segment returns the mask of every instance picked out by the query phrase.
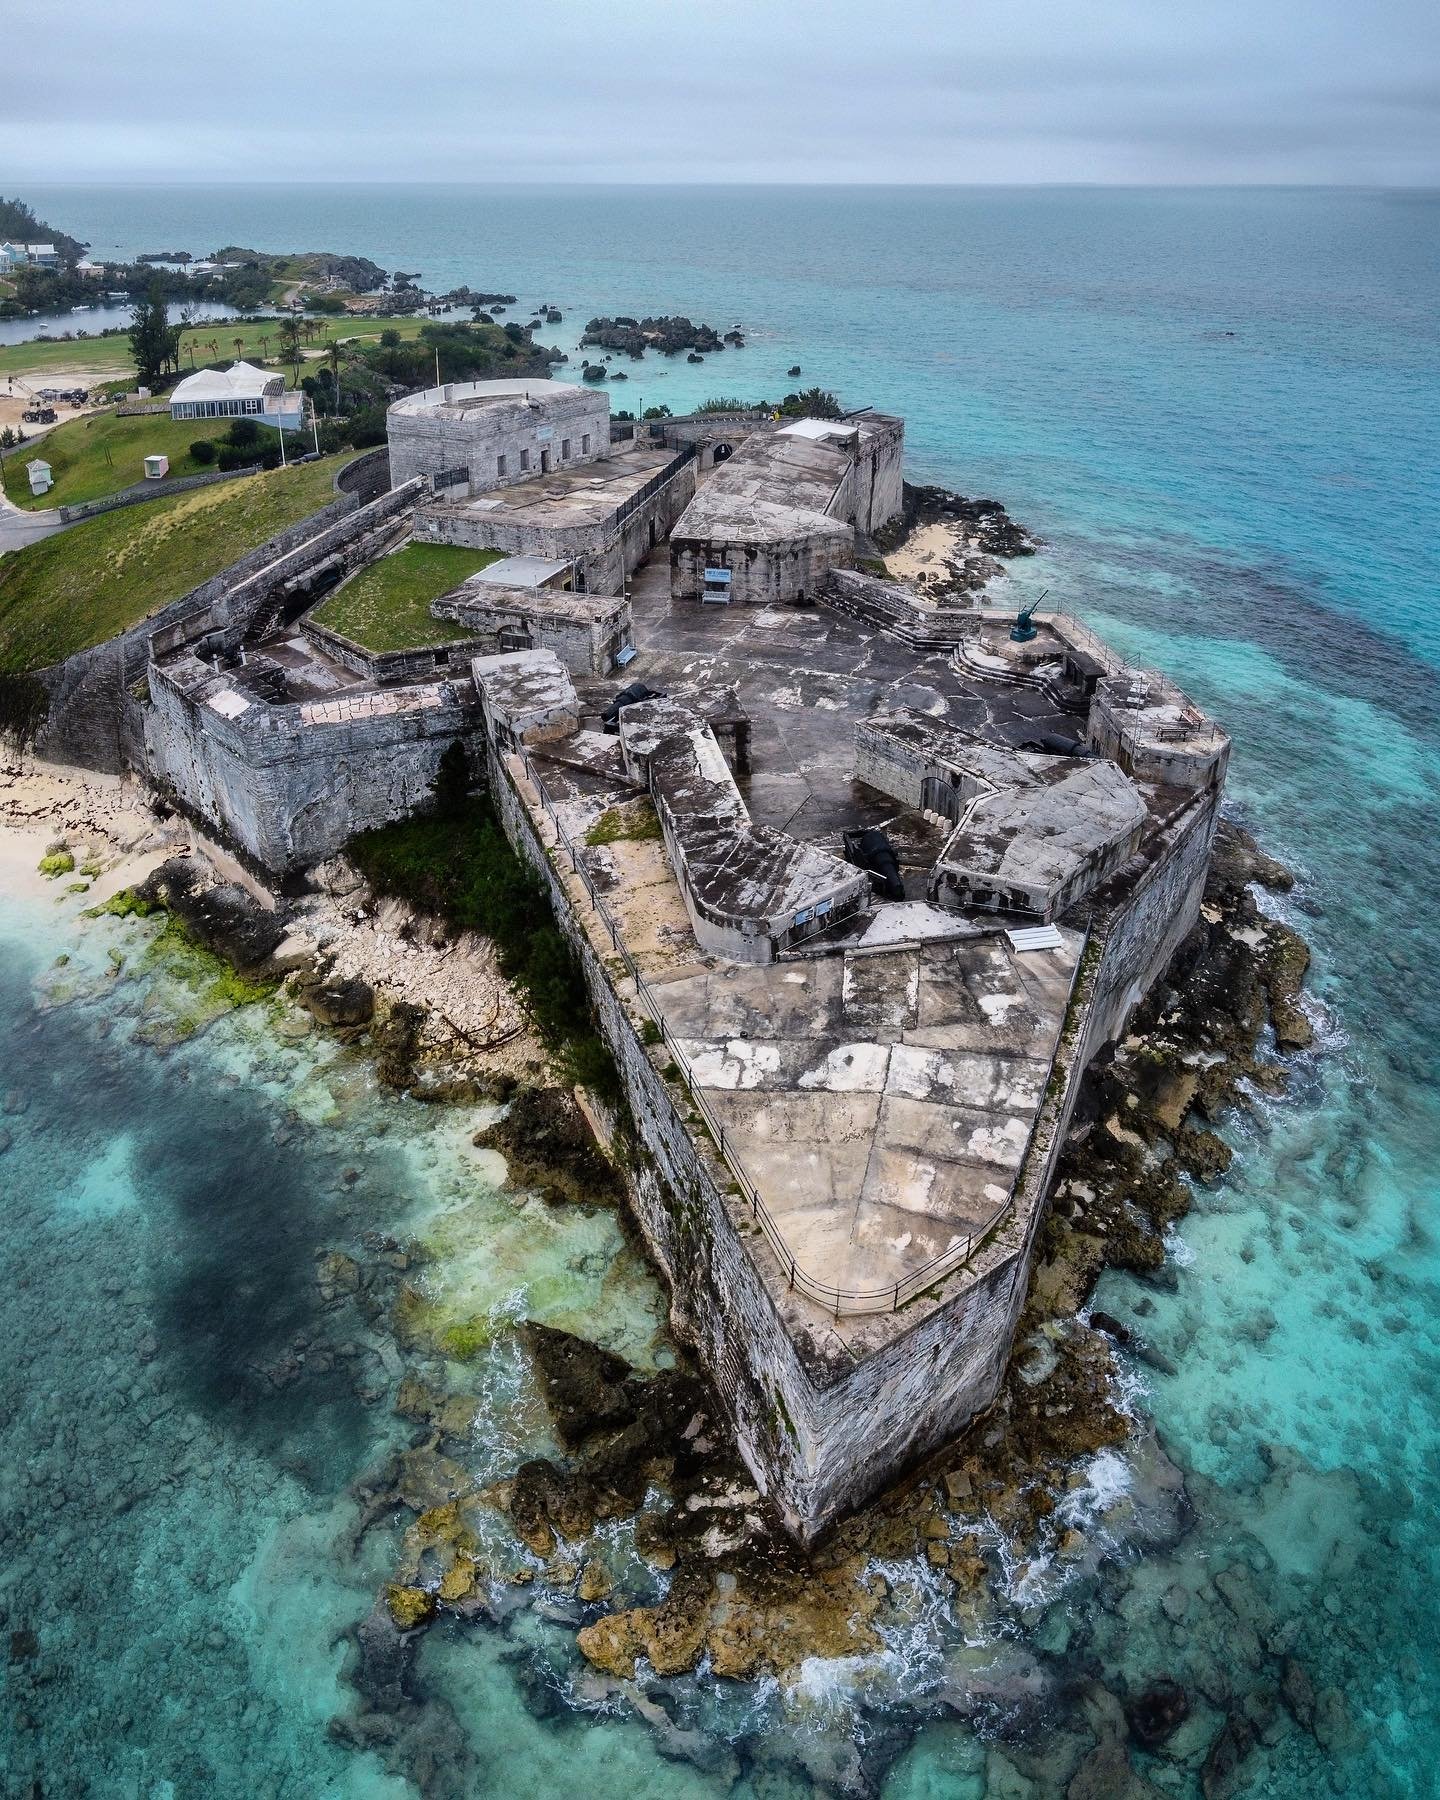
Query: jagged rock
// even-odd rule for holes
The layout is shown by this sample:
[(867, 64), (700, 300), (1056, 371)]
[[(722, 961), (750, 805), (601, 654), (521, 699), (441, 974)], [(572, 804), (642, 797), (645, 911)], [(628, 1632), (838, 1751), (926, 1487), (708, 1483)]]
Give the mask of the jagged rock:
[(1255, 1731), (1249, 1721), (1241, 1715), (1232, 1713), (1211, 1745), (1201, 1772), (1201, 1789), (1205, 1800), (1226, 1800), (1235, 1790), (1242, 1765), (1254, 1747)]
[(419, 1447), (402, 1453), (396, 1490), (406, 1505), (422, 1513), (443, 1505), (462, 1494), (473, 1490), (474, 1484), (467, 1472), (459, 1463), (430, 1449)]
[(1132, 1736), (1141, 1747), (1150, 1751), (1165, 1742), (1187, 1718), (1190, 1710), (1190, 1702), (1182, 1686), (1168, 1678), (1162, 1678), (1141, 1693), (1127, 1706), (1126, 1714)]
[(476, 1146), (495, 1149), (505, 1157), (511, 1185), (535, 1189), (550, 1203), (615, 1204), (621, 1195), (615, 1168), (598, 1148), (589, 1125), (570, 1091), (559, 1088), (519, 1087), (500, 1120), (475, 1135)]
[(395, 1001), (388, 1008), (383, 1019), (377, 1021), (372, 1032), (371, 1043), (375, 1055), (377, 1076), (384, 1086), (401, 1091), (411, 1088), (416, 1080), (416, 1062), (422, 1032), (427, 1016), (424, 1008), (409, 1002)]
[(1314, 1735), (1322, 1747), (1332, 1756), (1351, 1754), (1359, 1747), (1361, 1739), (1346, 1697), (1340, 1689), (1332, 1686), (1321, 1690), (1316, 1696), (1313, 1725)]
[(1315, 1690), (1306, 1669), (1294, 1657), (1287, 1657), (1282, 1668), (1280, 1691), (1283, 1699), (1298, 1723), (1308, 1730), (1314, 1721), (1316, 1702)]
[(298, 1004), (321, 1024), (330, 1027), (354, 1027), (368, 1024), (374, 1012), (374, 992), (368, 983), (357, 979), (329, 978), (312, 974), (292, 977), (291, 991)]
[(601, 1514), (601, 1498), (594, 1485), (582, 1475), (560, 1469), (545, 1459), (535, 1459), (520, 1466), (511, 1485), (509, 1508), (512, 1525), (518, 1537), (536, 1555), (547, 1558), (554, 1554), (558, 1535), (577, 1541), (589, 1535)]
[(577, 1591), (578, 1599), (587, 1604), (593, 1604), (606, 1598), (613, 1589), (613, 1580), (607, 1567), (597, 1559), (592, 1558), (585, 1563), (581, 1572)]
[(1066, 1787), (1066, 1800), (1159, 1800), (1157, 1790), (1131, 1767), (1123, 1744), (1117, 1736), (1105, 1737), (1083, 1762)]
[(238, 971), (260, 969), (287, 934), (281, 915), (266, 908), (247, 890), (237, 883), (215, 882), (212, 866), (201, 857), (172, 857), (155, 870), (135, 890), (142, 901), (167, 908), (201, 946)]
[(536, 1366), (546, 1404), (561, 1442), (573, 1448), (598, 1429), (628, 1424), (636, 1417), (638, 1393), (629, 1364), (622, 1358), (573, 1335), (529, 1320), (520, 1327), (521, 1337)]
[(322, 1296), (327, 1302), (358, 1291), (360, 1284), (360, 1271), (358, 1263), (351, 1257), (340, 1251), (329, 1251), (318, 1257), (316, 1280)]
[(358, 1663), (351, 1680), (364, 1701), (378, 1709), (393, 1711), (403, 1706), (408, 1699), (416, 1640), (398, 1626), (383, 1596), (377, 1601), (356, 1632)]
[(392, 1584), (386, 1588), (385, 1599), (390, 1615), (399, 1631), (407, 1632), (428, 1624), (435, 1614), (436, 1606), (434, 1596), (417, 1587)]

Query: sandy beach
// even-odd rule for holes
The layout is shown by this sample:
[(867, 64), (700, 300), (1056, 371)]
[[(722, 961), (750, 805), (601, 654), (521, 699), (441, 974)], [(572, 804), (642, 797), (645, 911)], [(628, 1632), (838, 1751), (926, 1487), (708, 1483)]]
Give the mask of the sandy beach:
[(912, 584), (923, 598), (928, 590), (950, 606), (967, 597), (982, 605), (988, 587), (1008, 572), (996, 558), (976, 551), (971, 534), (961, 521), (939, 520), (914, 524), (896, 549), (886, 553), (884, 563), (892, 578)]
[[(336, 858), (312, 873), (313, 890), (293, 902), (282, 960), (286, 966), (320, 965), (338, 979), (366, 981), (387, 1010), (399, 1001), (422, 1009), (426, 1017), (419, 1033), (422, 1055), (456, 1073), (534, 1077), (547, 1059), (518, 991), (501, 974), (492, 942), (472, 933), (449, 934), (439, 922), (417, 915), (400, 901), (375, 898), (351, 866)], [(210, 861), (219, 880), (233, 880), (242, 872), (178, 815), (158, 816), (148, 789), (134, 780), (9, 754), (0, 765), (0, 898), (53, 891), (54, 883), (37, 869), (42, 857), (59, 850), (74, 859), (75, 880), (88, 880), (87, 904), (100, 905), (126, 887), (137, 885), (173, 855), (198, 854)], [(265, 904), (276, 905), (275, 897), (246, 876), (243, 884)]]

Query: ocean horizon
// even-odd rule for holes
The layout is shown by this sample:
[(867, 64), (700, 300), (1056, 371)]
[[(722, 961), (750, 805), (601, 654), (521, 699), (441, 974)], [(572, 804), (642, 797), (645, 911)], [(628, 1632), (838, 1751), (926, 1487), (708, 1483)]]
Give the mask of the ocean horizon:
[[(537, 335), (571, 350), (591, 314), (683, 313), (747, 340), (698, 367), (646, 357), (612, 406), (769, 398), (812, 384), (905, 417), (907, 478), (999, 498), (1042, 544), (999, 585), (1018, 608), (1045, 593), (1136, 660), (1168, 670), (1234, 737), (1225, 809), (1298, 877), (1277, 908), (1314, 950), (1307, 1002), (1317, 1033), (1281, 1098), (1257, 1092), (1220, 1127), (1236, 1158), (1175, 1232), (1163, 1279), (1107, 1274), (1094, 1303), (1143, 1327), (1155, 1359), (1127, 1361), (1127, 1404), (1184, 1475), (1193, 1522), (1178, 1545), (1116, 1541), (1095, 1579), (1014, 1570), (1006, 1634), (975, 1645), (950, 1595), (919, 1582), (911, 1618), (874, 1658), (810, 1668), (796, 1687), (693, 1676), (641, 1684), (666, 1726), (591, 1688), (553, 1595), (475, 1631), (433, 1630), (419, 1652), (432, 1764), (399, 1772), (328, 1721), (353, 1710), (342, 1637), (365, 1614), (388, 1564), (379, 1530), (351, 1561), (352, 1483), (399, 1443), (379, 1331), (361, 1346), (381, 1375), (267, 1391), (252, 1378), (302, 1331), (334, 1348), (313, 1296), (314, 1251), (370, 1232), (412, 1233), (458, 1264), (498, 1334), (480, 1364), (476, 1461), (495, 1477), (548, 1441), (503, 1325), (530, 1315), (585, 1333), (648, 1368), (668, 1357), (662, 1291), (611, 1215), (515, 1210), (469, 1147), (464, 1126), (379, 1092), (370, 1075), (241, 1014), (162, 1052), (145, 1027), (166, 998), (127, 921), (83, 921), (80, 900), (8, 888), (0, 923), (0, 1024), (7, 1042), (4, 1190), (7, 1460), (0, 1595), (10, 1632), (33, 1632), (50, 1679), (13, 1703), (0, 1769), (60, 1793), (548, 1794), (585, 1782), (597, 1796), (1049, 1796), (1043, 1748), (1011, 1732), (1030, 1677), (1133, 1693), (1163, 1675), (1183, 1683), (1206, 1726), (1245, 1720), (1255, 1743), (1229, 1795), (1432, 1794), (1440, 1489), (1439, 976), (1432, 908), (1440, 877), (1433, 802), (1440, 776), (1440, 188), (1133, 186), (21, 183), (40, 217), (107, 255), (223, 246), (358, 253), (442, 291), (464, 282), (559, 306), (565, 324)], [(1124, 1450), (1080, 1469), (1076, 1512), (1093, 1533), (1144, 1475)], [(1317, 1727), (1265, 1733), (1265, 1658), (1303, 1663)], [(1140, 1760), (1154, 1792), (1199, 1795), (1204, 1752)], [(995, 1696), (970, 1712), (953, 1701), (965, 1682)]]

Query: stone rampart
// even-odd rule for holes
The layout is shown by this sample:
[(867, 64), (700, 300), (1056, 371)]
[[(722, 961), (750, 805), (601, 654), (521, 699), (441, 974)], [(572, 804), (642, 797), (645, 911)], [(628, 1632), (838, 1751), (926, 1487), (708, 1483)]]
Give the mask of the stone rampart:
[(852, 567), (855, 559), (854, 528), (838, 520), (818, 522), (810, 529), (799, 529), (777, 541), (703, 539), (674, 536), (670, 539), (671, 593), (678, 600), (699, 600), (705, 595), (707, 568), (722, 567), (730, 572), (728, 591), (730, 604), (764, 607), (784, 604), (820, 594), (831, 570)]
[(1130, 1013), (1165, 970), (1183, 940), (1198, 921), (1220, 805), (1220, 789), (1204, 789), (1158, 831), (1156, 841), (1147, 848), (1148, 865), (1136, 880), (1126, 870), (1114, 885), (1122, 895), (1118, 900), (1099, 895), (1094, 915), (1103, 950), (1086, 1025), (1086, 1059), (1122, 1033)]
[[(787, 1291), (786, 1276), (737, 1187), (694, 1116), (684, 1082), (666, 1074), (668, 1050), (641, 1042), (631, 981), (611, 973), (583, 926), (584, 898), (573, 899), (518, 787), (524, 772), (491, 752), (491, 790), (512, 845), (542, 875), (561, 926), (579, 953), (601, 1029), (615, 1057), (644, 1152), (633, 1174), (633, 1205), (642, 1232), (669, 1285), (675, 1328), (695, 1346), (732, 1418), (741, 1453), (761, 1489), (772, 1496), (794, 1535), (807, 1542), (951, 1437), (994, 1398), (1026, 1291), (1030, 1255), (1079, 1078), (1078, 1029), (1068, 1025), (1012, 1208), (966, 1267), (895, 1313), (870, 1317), (847, 1347), (831, 1332), (825, 1314)], [(1096, 960), (1086, 956), (1077, 979), (1071, 1014), (1078, 1018)]]
[(126, 632), (40, 673), (50, 695), (49, 715), (36, 748), (47, 757), (109, 772), (142, 765), (144, 738), (136, 690), (142, 685), (155, 642), (158, 653), (240, 619), (251, 593), (246, 582), (334, 524), (347, 518), (357, 508), (353, 497), (343, 495), (316, 514), (272, 538), (245, 557)]
[(431, 794), (442, 755), (452, 742), (475, 732), (480, 713), (470, 684), (439, 683), (343, 697), (337, 701), (273, 707), (255, 701), (234, 717), (189, 694), (171, 673), (153, 664), (149, 671), (150, 706), (145, 715), (145, 737), (152, 780), (188, 814), (200, 818), (252, 864), (280, 876), (331, 857), (358, 832), (409, 815)]
[(669, 533), (695, 493), (695, 460), (691, 458), (633, 508), (618, 507), (608, 518), (567, 525), (560, 511), (547, 517), (543, 508), (536, 508), (534, 520), (440, 505), (420, 508), (414, 534), (423, 540), (575, 563), (577, 579), (589, 593), (618, 596), (626, 578)]
[(605, 393), (537, 377), (445, 384), (398, 400), (387, 411), (387, 428), (392, 482), (398, 487), (419, 475), (451, 496), (478, 494), (529, 480), (549, 469), (567, 468), (609, 454), (609, 399)]

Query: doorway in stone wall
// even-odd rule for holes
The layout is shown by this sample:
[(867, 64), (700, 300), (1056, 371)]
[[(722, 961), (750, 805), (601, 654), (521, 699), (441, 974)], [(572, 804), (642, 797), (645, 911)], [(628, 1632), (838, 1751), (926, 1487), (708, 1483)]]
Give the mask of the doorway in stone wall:
[(542, 474), (549, 474), (551, 467), (551, 452), (547, 449), (540, 450), (540, 471)]

